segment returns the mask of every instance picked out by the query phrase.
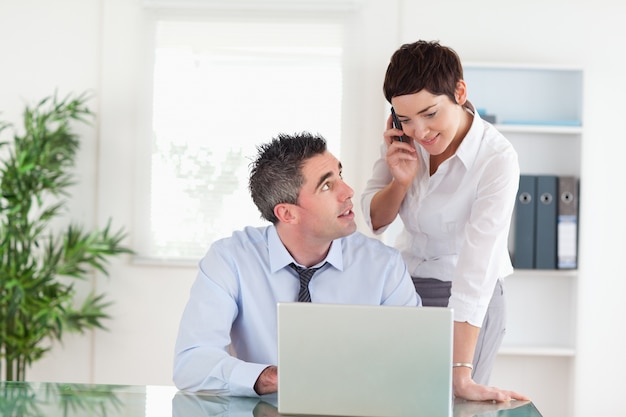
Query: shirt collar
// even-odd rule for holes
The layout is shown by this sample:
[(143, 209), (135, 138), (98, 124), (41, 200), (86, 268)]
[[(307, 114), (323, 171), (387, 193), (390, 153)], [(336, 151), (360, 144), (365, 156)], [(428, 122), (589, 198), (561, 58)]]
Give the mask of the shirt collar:
[[(279, 237), (274, 225), (268, 226), (268, 236), (267, 236), (269, 255), (270, 268), (272, 273), (273, 273), (287, 266), (291, 263), (297, 263), (285, 247)], [(324, 260), (315, 266), (320, 266), (326, 261), (337, 269), (343, 271), (342, 239), (338, 238), (333, 241), (328, 254)]]
[(472, 167), (476, 159), (479, 149), (484, 130), (483, 122), (472, 104), (468, 100), (467, 104), (468, 106), (467, 110), (473, 117), (471, 126), (456, 152), (456, 155), (468, 170)]
[[(482, 137), (484, 134), (484, 129), (483, 121), (475, 110), (473, 105), (468, 100), (467, 103), (468, 107), (465, 108), (473, 117), (471, 126), (456, 152), (453, 158), (458, 158), (468, 171), (472, 167), (477, 157)], [(419, 167), (427, 172), (428, 172), (430, 164), (430, 154), (423, 147), (418, 145), (416, 148), (425, 163), (423, 167)]]

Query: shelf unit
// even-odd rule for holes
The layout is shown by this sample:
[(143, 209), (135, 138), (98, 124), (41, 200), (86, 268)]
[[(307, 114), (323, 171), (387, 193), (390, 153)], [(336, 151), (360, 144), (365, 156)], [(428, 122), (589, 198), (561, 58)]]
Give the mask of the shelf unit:
[[(468, 86), (468, 98), (480, 112), (495, 115), (495, 125), (511, 142), (518, 152), (521, 174), (543, 174), (580, 176), (583, 133), (583, 71), (578, 68), (517, 64), (465, 63), (464, 76)], [(577, 270), (516, 270), (513, 275), (505, 279), (507, 310), (507, 331), (497, 360), (494, 384), (510, 386), (533, 397), (546, 396), (546, 402), (558, 403), (563, 416), (567, 415), (572, 398), (572, 388), (565, 381), (569, 381), (574, 373), (577, 286), (579, 278)], [(513, 253), (514, 232), (512, 228), (509, 243)], [(553, 388), (560, 383), (558, 390)]]
[[(476, 108), (496, 117), (496, 126), (512, 143), (519, 155), (520, 170), (524, 174), (580, 175), (582, 128), (582, 70), (572, 68), (522, 65), (471, 64), (464, 67), (465, 79), (468, 86), (469, 98)], [(518, 355), (575, 356), (574, 340), (575, 324), (576, 271), (517, 270), (512, 277), (507, 278), (506, 286), (508, 307), (507, 331), (501, 353), (505, 355)], [(507, 123), (508, 119), (523, 123)], [(512, 229), (510, 243), (516, 232)]]

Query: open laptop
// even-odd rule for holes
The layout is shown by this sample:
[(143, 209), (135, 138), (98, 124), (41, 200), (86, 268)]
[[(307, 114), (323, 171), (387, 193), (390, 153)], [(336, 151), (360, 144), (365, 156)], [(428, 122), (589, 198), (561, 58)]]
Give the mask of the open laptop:
[(282, 414), (294, 414), (377, 417), (450, 417), (452, 413), (452, 345), (453, 321), (451, 309), (436, 307), (383, 306), (306, 303), (278, 303), (278, 411)]

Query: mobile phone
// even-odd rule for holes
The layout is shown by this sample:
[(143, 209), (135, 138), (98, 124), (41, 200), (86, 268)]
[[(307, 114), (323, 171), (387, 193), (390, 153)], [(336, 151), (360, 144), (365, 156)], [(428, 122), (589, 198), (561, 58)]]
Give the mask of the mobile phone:
[[(401, 123), (398, 118), (393, 107), (391, 107), (391, 111), (393, 126), (395, 128), (402, 130), (402, 127)], [(400, 141), (401, 142), (408, 142), (406, 139), (404, 135), (400, 136), (396, 136), (396, 140)]]

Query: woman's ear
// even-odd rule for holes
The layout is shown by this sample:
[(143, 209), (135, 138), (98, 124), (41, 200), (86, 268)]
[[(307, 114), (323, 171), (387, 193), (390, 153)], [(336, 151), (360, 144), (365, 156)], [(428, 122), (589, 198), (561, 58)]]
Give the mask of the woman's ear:
[(455, 93), (455, 97), (457, 104), (462, 105), (464, 105), (467, 100), (467, 86), (464, 80), (459, 80), (456, 85)]
[(287, 223), (285, 224), (293, 223), (297, 223), (298, 216), (297, 215), (297, 206), (293, 204), (283, 203), (279, 203), (274, 208), (274, 213), (275, 215), (281, 223)]

